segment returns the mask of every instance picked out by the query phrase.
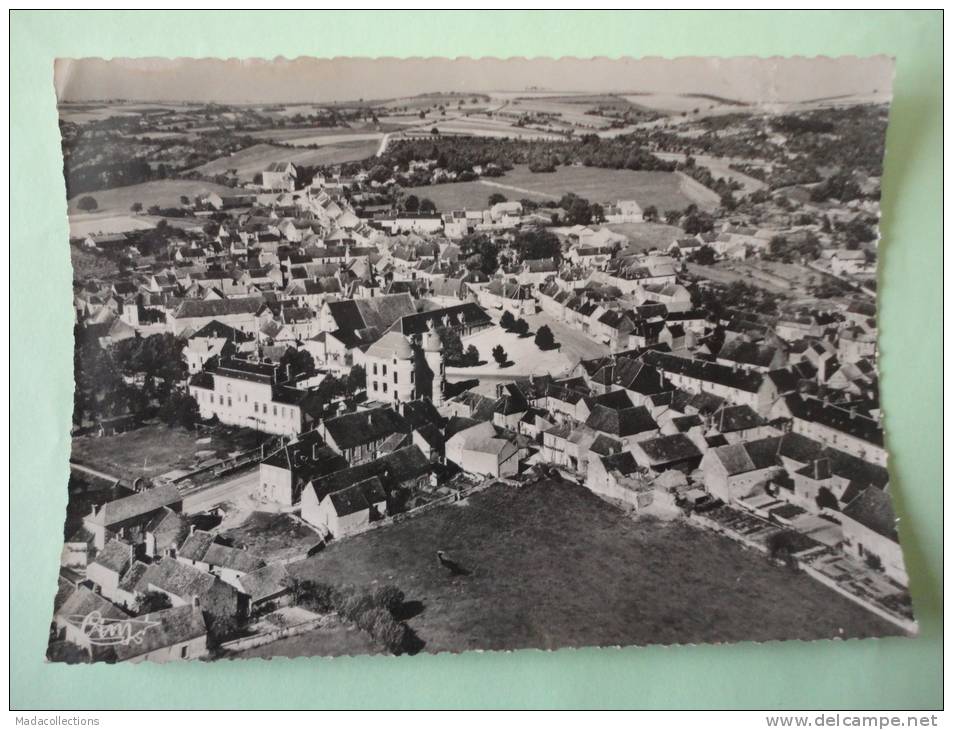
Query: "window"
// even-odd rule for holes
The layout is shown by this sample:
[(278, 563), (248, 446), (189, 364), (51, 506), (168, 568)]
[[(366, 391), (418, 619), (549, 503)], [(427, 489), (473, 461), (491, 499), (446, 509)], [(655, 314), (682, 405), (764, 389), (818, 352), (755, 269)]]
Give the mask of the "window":
[(273, 405), (273, 415), (276, 417), (278, 412), (277, 407), (276, 405)]
[(373, 389), (375, 392), (378, 391), (378, 383), (377, 381), (373, 381)]
[(258, 402), (254, 402), (254, 412), (257, 413), (259, 412)]
[(219, 405), (223, 405), (224, 404), (224, 400), (223, 396), (220, 395), (219, 398)]
[(382, 373), (385, 377), (387, 374), (387, 367), (386, 365), (382, 365)]
[(395, 371), (393, 377), (395, 386), (398, 382), (398, 373)]
[(413, 369), (410, 373), (410, 383), (413, 384), (414, 382), (414, 373)]
[(229, 395), (228, 400), (228, 406), (231, 407), (232, 407), (232, 399)]
[(377, 363), (374, 363), (373, 366), (373, 374), (377, 375), (378, 371)]
[(180, 656), (183, 660), (184, 659), (188, 658), (189, 650), (188, 644), (180, 648)]
[(385, 381), (382, 385), (382, 389), (384, 393), (387, 393), (388, 391), (388, 386), (386, 382)]

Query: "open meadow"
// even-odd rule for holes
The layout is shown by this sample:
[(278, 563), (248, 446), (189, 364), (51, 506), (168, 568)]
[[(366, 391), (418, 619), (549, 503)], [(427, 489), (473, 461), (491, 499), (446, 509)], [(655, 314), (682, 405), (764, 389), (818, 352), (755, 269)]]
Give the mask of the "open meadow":
[(76, 196), (68, 200), (68, 211), (71, 216), (83, 213), (78, 205), (80, 199), (89, 195), (97, 201), (97, 207), (93, 215), (110, 212), (128, 214), (133, 203), (141, 203), (145, 210), (154, 204), (164, 208), (181, 206), (180, 196), (185, 195), (191, 200), (198, 196), (216, 193), (223, 195), (231, 195), (239, 192), (232, 188), (214, 183), (197, 180), (173, 179), (163, 179), (127, 186), (102, 190)]
[[(314, 556), (288, 567), (296, 578), (367, 588), (391, 583), (403, 590), (414, 615), (408, 620), (428, 652), (568, 647), (842, 638), (898, 634), (898, 630), (802, 574), (772, 564), (764, 556), (681, 521), (634, 520), (580, 486), (560, 481), (547, 480), (522, 488), (494, 485), (458, 504), (451, 505), (335, 543)], [(444, 551), (469, 574), (452, 576), (436, 559), (436, 550)], [(318, 642), (306, 649), (320, 654), (323, 646)]]
[[(262, 172), (271, 162), (291, 162), (297, 165), (330, 165), (364, 159), (373, 156), (377, 149), (381, 135), (377, 134), (371, 139), (361, 139), (346, 141), (338, 141), (316, 149), (303, 148), (295, 149), (265, 143), (254, 145), (228, 156), (215, 159), (197, 168), (196, 171), (204, 175), (219, 175), (234, 169), (239, 180), (251, 182), (256, 174)], [(288, 141), (297, 145), (314, 143), (298, 139)]]
[(432, 199), (439, 210), (486, 207), (488, 196), (495, 192), (515, 200), (526, 198), (543, 203), (556, 203), (566, 192), (572, 192), (593, 202), (612, 202), (622, 199), (636, 199), (643, 208), (654, 204), (660, 211), (684, 208), (693, 203), (704, 209), (712, 209), (718, 205), (719, 199), (715, 193), (680, 173), (622, 170), (588, 167), (561, 167), (552, 173), (533, 173), (525, 165), (518, 165), (501, 177), (470, 182), (423, 186), (407, 190), (420, 197)]

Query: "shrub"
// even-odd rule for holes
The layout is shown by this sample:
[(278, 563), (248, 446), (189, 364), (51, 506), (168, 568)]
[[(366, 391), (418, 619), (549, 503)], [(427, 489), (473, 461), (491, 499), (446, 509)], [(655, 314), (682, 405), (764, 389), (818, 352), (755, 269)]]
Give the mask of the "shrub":
[(505, 310), (500, 320), (500, 326), (509, 331), (512, 330), (516, 322), (515, 318), (509, 310)]
[(519, 318), (514, 324), (512, 330), (517, 334), (521, 336), (527, 335), (529, 331), (529, 325), (527, 321), (523, 318)]

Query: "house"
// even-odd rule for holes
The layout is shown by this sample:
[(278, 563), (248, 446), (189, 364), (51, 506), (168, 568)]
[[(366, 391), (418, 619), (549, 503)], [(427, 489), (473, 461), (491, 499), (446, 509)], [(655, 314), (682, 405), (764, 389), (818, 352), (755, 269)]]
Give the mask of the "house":
[(880, 466), (886, 466), (887, 455), (884, 443), (883, 427), (878, 419), (858, 412), (856, 408), (839, 406), (814, 397), (804, 397), (798, 394), (792, 394), (780, 399), (770, 413), (773, 417), (790, 418), (793, 432), (821, 442), (864, 460)]
[(197, 373), (189, 379), (188, 390), (199, 406), (200, 416), (204, 419), (215, 417), (224, 424), (252, 428), (266, 433), (292, 437), (307, 430), (321, 406), (313, 393), (280, 382), (277, 364), (230, 358), (221, 361), (214, 370)]
[(874, 266), (868, 263), (866, 253), (861, 250), (836, 249), (830, 257), (831, 272), (837, 276), (853, 275), (865, 273), (871, 273), (875, 270)]
[(687, 436), (681, 433), (669, 434), (639, 441), (632, 445), (631, 452), (638, 464), (649, 469), (653, 472), (659, 473), (672, 469), (690, 473), (698, 467), (703, 455), (694, 442)]
[(615, 409), (597, 402), (593, 408), (585, 424), (594, 431), (606, 434), (630, 446), (638, 441), (655, 437), (659, 434), (659, 427), (647, 409), (643, 406), (632, 406)]
[(315, 479), (306, 486), (301, 499), (301, 518), (310, 524), (318, 526), (325, 526), (325, 512), (321, 510), (321, 504), (327, 495), (347, 489), (372, 477), (378, 477), (387, 495), (400, 492), (412, 493), (429, 482), (433, 467), (431, 462), (415, 444), (389, 453), (376, 459)]
[(153, 520), (155, 516), (168, 508), (176, 512), (182, 512), (182, 496), (175, 485), (169, 484), (144, 490), (135, 494), (106, 503), (99, 507), (94, 504), (91, 513), (83, 518), (83, 526), (93, 534), (93, 545), (99, 551), (105, 547), (108, 538), (138, 531)]
[(137, 662), (148, 661), (160, 663), (177, 660), (200, 659), (208, 655), (207, 640), (207, 630), (202, 608), (194, 605), (183, 605), (153, 612), (137, 617), (132, 625), (142, 629), (135, 634), (136, 640), (103, 646), (94, 646), (92, 650), (93, 661)]
[(85, 586), (79, 584), (54, 614), (54, 624), (58, 638), (84, 649), (90, 650), (92, 645), (87, 617), (96, 613), (104, 622), (109, 623), (128, 620), (130, 616), (120, 608)]
[(261, 499), (277, 503), (288, 508), (299, 502), (304, 488), (309, 482), (324, 475), (346, 468), (348, 464), (345, 458), (324, 444), (323, 440), (317, 432), (312, 431), (301, 435), (297, 440), (287, 444), (259, 463), (259, 483), (257, 493)]
[(619, 200), (614, 204), (609, 204), (604, 207), (604, 216), (605, 222), (610, 224), (627, 223), (638, 223), (643, 221), (643, 210), (635, 200)]
[(639, 465), (630, 451), (620, 452), (589, 459), (585, 485), (594, 493), (607, 498), (620, 501), (640, 510), (650, 506), (653, 501), (653, 489), (647, 478), (645, 469)]
[(273, 563), (238, 577), (239, 590), (249, 597), (249, 609), (251, 616), (264, 611), (273, 606), (278, 607), (288, 605), (293, 599), (292, 591), (293, 581), (284, 565), (280, 563)]
[(117, 591), (120, 579), (132, 563), (134, 558), (134, 546), (113, 538), (103, 549), (99, 551), (95, 558), (87, 567), (87, 578), (97, 586), (102, 596), (111, 601), (117, 602)]
[(177, 559), (166, 557), (149, 565), (135, 587), (135, 591), (140, 595), (152, 591), (166, 594), (173, 606), (199, 606), (213, 616), (230, 617), (242, 617), (248, 614), (248, 598), (233, 587), (206, 570), (199, 569)]
[(340, 538), (365, 530), (372, 522), (385, 517), (387, 506), (387, 496), (378, 476), (374, 476), (341, 490), (329, 493), (319, 502), (315, 524), (326, 529), (333, 537)]
[(208, 361), (213, 357), (228, 358), (240, 353), (250, 353), (254, 348), (255, 336), (250, 332), (244, 332), (217, 320), (212, 320), (189, 337), (186, 345), (182, 352), (190, 375), (200, 372)]
[(297, 171), (293, 163), (287, 162), (272, 162), (262, 172), (262, 189), (269, 191), (293, 191), (296, 185)]
[(710, 449), (704, 454), (700, 465), (704, 475), (705, 488), (715, 497), (728, 503), (751, 495), (764, 486), (780, 469), (777, 459), (778, 439), (774, 437), (751, 442), (731, 444)]
[(760, 372), (741, 369), (697, 359), (684, 358), (653, 350), (649, 350), (641, 355), (641, 359), (663, 373), (672, 384), (690, 393), (705, 393), (712, 394), (737, 404), (747, 404), (760, 413), (767, 413), (777, 398), (777, 390), (771, 379), (766, 377)]
[(412, 344), (411, 339), (397, 331), (389, 331), (368, 348), (359, 359), (366, 372), (368, 398), (385, 402), (391, 401), (396, 404), (412, 401), (422, 396), (433, 398), (438, 405), (442, 402), (445, 374), (442, 352), (443, 346), (440, 337), (432, 326), (421, 338), (421, 345)]
[(465, 472), (495, 477), (509, 476), (518, 473), (518, 448), (512, 440), (500, 436), (492, 423), (484, 421), (459, 431), (447, 440), (445, 450), (447, 460), (456, 464)]
[(245, 333), (257, 336), (258, 330), (258, 320), (257, 315), (264, 301), (263, 297), (254, 296), (225, 299), (185, 299), (166, 317), (174, 335), (178, 336), (187, 331), (195, 333), (215, 320)]
[(859, 494), (844, 508), (840, 518), (845, 541), (844, 550), (871, 566), (876, 566), (892, 579), (904, 585), (908, 583), (902, 552), (896, 528), (896, 519), (889, 495), (886, 490), (869, 487)]
[(388, 407), (378, 407), (326, 419), (320, 424), (319, 431), (329, 446), (343, 456), (352, 466), (375, 459), (387, 451), (402, 447), (405, 441), (409, 442), (412, 427), (400, 414)]
[(213, 535), (196, 529), (184, 543), (176, 558), (179, 562), (197, 569), (209, 572), (237, 590), (242, 591), (241, 577), (262, 568), (265, 564), (264, 560), (246, 551), (216, 542)]

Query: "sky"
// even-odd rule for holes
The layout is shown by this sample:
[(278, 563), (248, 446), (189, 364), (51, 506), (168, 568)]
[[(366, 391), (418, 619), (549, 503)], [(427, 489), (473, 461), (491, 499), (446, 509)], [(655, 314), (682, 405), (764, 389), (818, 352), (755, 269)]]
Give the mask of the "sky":
[(884, 55), (870, 58), (792, 58), (570, 59), (411, 59), (309, 58), (264, 60), (260, 59), (57, 59), (53, 74), (59, 101), (118, 99), (141, 101), (187, 101), (233, 103), (265, 103), (326, 102), (400, 98), (430, 92), (464, 92), (523, 91), (535, 86), (547, 91), (701, 93), (750, 102), (799, 101), (851, 94), (889, 94), (893, 76), (893, 61)]

